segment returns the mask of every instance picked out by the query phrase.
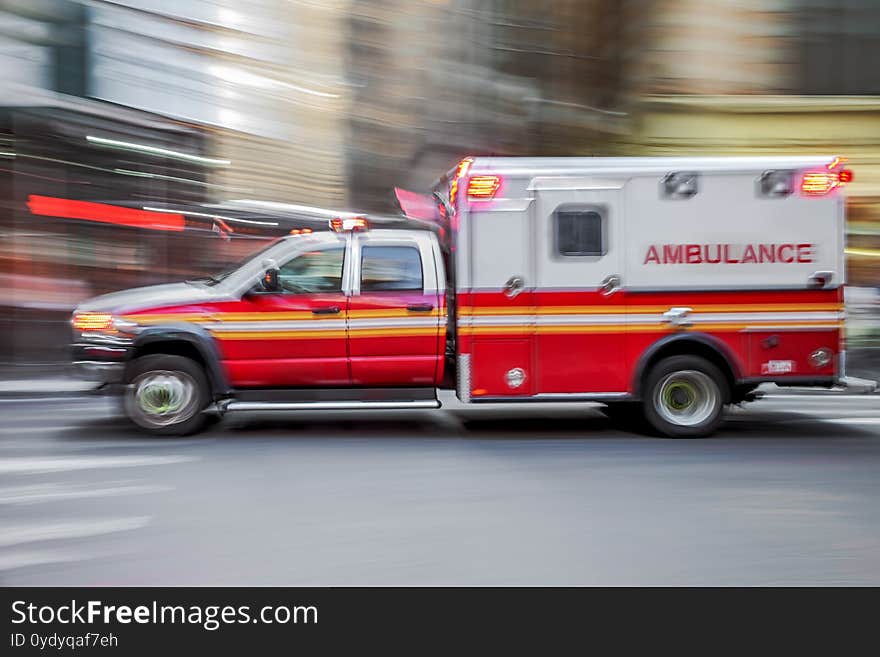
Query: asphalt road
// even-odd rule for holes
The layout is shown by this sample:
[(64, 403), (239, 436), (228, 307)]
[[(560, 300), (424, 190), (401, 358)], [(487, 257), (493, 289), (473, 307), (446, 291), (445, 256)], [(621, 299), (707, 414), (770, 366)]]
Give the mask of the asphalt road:
[(89, 397), (53, 400), (0, 400), (0, 585), (880, 585), (880, 397), (781, 395), (733, 411), (718, 437), (687, 441), (643, 437), (614, 427), (592, 407), (505, 407), (463, 417), (455, 411), (232, 417), (204, 435), (186, 439), (148, 439), (127, 427), (107, 400)]

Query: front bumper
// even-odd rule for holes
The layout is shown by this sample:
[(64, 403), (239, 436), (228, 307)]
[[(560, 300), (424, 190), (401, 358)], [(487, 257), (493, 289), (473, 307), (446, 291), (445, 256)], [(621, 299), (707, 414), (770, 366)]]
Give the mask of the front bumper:
[(124, 378), (125, 363), (98, 361), (74, 361), (74, 373), (79, 378), (104, 384), (111, 384), (122, 383)]
[(79, 341), (71, 345), (71, 353), (75, 375), (79, 378), (104, 384), (115, 384), (123, 382), (126, 364), (130, 356), (131, 346), (130, 341), (116, 340), (104, 340), (100, 341)]

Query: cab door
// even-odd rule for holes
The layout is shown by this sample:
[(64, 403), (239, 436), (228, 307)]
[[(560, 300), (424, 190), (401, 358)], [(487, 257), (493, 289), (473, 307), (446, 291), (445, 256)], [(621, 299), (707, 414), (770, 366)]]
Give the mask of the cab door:
[(623, 283), (623, 221), (622, 186), (612, 181), (557, 179), (534, 180), (536, 223), (536, 285), (535, 298), (536, 316), (537, 392), (547, 394), (573, 394), (618, 393), (627, 390), (625, 359), (626, 309), (621, 287)]
[(445, 314), (443, 303), (442, 282), (437, 280), (437, 267), (431, 241), (414, 236), (394, 235), (367, 232), (355, 235), (353, 246), (355, 264), (349, 308), (349, 350), (352, 384), (358, 386), (434, 386), (441, 375), (445, 340)]
[(279, 292), (265, 292), (258, 289), (251, 290), (232, 306), (219, 309), (212, 332), (218, 341), (232, 385), (236, 387), (293, 387), (342, 386), (350, 384), (347, 348), (347, 332), (348, 298), (343, 288), (347, 246), (344, 239), (336, 243), (320, 244), (279, 263)]

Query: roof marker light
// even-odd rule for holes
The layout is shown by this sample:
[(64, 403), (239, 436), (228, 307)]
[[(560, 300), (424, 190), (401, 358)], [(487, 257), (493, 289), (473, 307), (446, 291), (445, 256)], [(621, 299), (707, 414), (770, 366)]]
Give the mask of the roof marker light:
[(364, 217), (341, 218), (337, 217), (330, 220), (329, 224), (331, 229), (336, 232), (363, 231), (368, 230), (368, 220)]
[(474, 176), (469, 179), (467, 194), (469, 198), (484, 200), (489, 200), (493, 198), (500, 187), (501, 183), (500, 177), (491, 175), (485, 176)]

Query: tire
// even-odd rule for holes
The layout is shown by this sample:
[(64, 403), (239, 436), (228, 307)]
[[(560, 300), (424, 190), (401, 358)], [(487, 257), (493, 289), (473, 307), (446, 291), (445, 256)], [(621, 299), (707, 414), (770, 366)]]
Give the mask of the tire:
[(143, 431), (156, 436), (182, 436), (194, 433), (201, 429), (208, 419), (203, 411), (210, 401), (209, 384), (203, 368), (191, 359), (175, 355), (156, 354), (136, 358), (129, 366), (123, 400), (123, 405), (127, 418)]
[(651, 427), (663, 436), (678, 438), (695, 438), (708, 436), (715, 432), (722, 420), (724, 407), (730, 398), (729, 386), (724, 376), (717, 367), (705, 359), (697, 356), (681, 355), (663, 359), (649, 371), (644, 383), (642, 398), (642, 409), (646, 420)]

